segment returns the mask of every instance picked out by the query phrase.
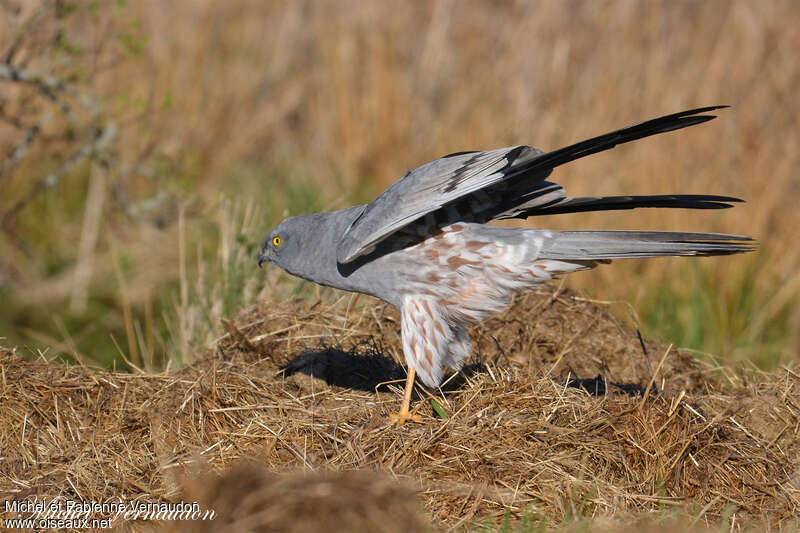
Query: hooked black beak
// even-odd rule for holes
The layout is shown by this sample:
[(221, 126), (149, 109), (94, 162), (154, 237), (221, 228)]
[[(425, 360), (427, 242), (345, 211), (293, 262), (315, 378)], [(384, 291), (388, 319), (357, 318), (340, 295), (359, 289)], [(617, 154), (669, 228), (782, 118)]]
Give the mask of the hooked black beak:
[(257, 259), (258, 266), (260, 269), (262, 265), (266, 262), (268, 262), (268, 258), (262, 253), (264, 252), (259, 252)]

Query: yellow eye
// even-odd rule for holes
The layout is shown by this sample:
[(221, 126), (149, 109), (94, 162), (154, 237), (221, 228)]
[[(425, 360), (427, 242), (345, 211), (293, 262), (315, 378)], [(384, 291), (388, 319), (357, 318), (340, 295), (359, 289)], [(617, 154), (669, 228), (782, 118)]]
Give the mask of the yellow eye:
[(281, 245), (282, 241), (281, 237), (277, 236), (275, 236), (272, 241), (273, 245), (277, 247)]

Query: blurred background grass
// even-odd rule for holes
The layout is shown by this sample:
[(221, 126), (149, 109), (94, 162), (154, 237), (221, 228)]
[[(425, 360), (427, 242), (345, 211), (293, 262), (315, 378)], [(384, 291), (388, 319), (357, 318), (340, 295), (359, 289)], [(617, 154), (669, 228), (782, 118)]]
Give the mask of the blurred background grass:
[(547, 150), (662, 114), (713, 103), (733, 105), (712, 123), (625, 146), (558, 169), (554, 177), (573, 195), (703, 193), (739, 196), (749, 203), (721, 212), (652, 211), (610, 212), (541, 217), (522, 224), (561, 229), (665, 229), (751, 234), (762, 242), (759, 253), (727, 258), (619, 262), (567, 280), (597, 299), (630, 301), (638, 313), (644, 334), (729, 360), (750, 360), (765, 368), (800, 358), (800, 250), (796, 233), (800, 220), (800, 140), (798, 132), (800, 69), (800, 3), (791, 1), (529, 2), (471, 0), (403, 3), (340, 1), (37, 1), (3, 0), (0, 4), (0, 314), (1, 342), (104, 365), (118, 364), (123, 353), (131, 365), (152, 367), (189, 361), (220, 333), (220, 320), (260, 297), (317, 296), (321, 291), (271, 269), (255, 269), (254, 252), (266, 230), (286, 215), (368, 201), (410, 168), (449, 152), (526, 143)]

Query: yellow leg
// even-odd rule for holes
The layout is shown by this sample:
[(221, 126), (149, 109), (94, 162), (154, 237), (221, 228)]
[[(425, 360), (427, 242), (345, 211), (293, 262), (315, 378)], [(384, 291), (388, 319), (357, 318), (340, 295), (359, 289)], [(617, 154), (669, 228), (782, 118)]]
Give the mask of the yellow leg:
[(409, 411), (415, 377), (415, 370), (413, 367), (409, 367), (404, 394), (404, 396), (400, 411), (398, 414), (391, 414), (390, 418), (399, 425), (403, 424), (407, 421), (422, 423), (422, 417), (418, 415), (412, 414)]

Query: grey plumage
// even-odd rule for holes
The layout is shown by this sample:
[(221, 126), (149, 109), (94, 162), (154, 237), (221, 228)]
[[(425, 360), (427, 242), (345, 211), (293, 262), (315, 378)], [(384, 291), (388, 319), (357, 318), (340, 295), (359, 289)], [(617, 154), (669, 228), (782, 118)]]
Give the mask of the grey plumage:
[(338, 244), (337, 260), (346, 263), (370, 252), (377, 243), (388, 237), (398, 229), (445, 207), (449, 221), (468, 220), (480, 222), (509, 218), (526, 218), (533, 215), (573, 211), (566, 206), (582, 206), (577, 210), (622, 209), (648, 206), (648, 201), (660, 201), (659, 207), (722, 208), (740, 200), (732, 197), (693, 195), (599, 198), (564, 198), (564, 190), (556, 184), (544, 181), (555, 167), (576, 159), (654, 134), (662, 133), (708, 121), (716, 117), (700, 114), (727, 106), (710, 106), (664, 116), (577, 143), (549, 153), (527, 146), (517, 146), (487, 151), (463, 152), (443, 157), (425, 164), (408, 173), (367, 205), (353, 226), (349, 228)]
[(750, 237), (726, 234), (642, 231), (556, 231), (486, 226), (489, 221), (557, 213), (650, 207), (709, 209), (727, 208), (740, 199), (725, 196), (693, 195), (624, 196), (569, 198), (558, 184), (546, 180), (556, 166), (630, 141), (712, 120), (713, 116), (702, 114), (725, 106), (713, 106), (681, 112), (638, 124), (548, 153), (526, 146), (452, 154), (425, 164), (409, 172), (370, 203), (333, 212), (290, 217), (269, 233), (258, 256), (259, 264), (269, 261), (300, 277), (337, 288), (370, 294), (401, 308), (405, 359), (427, 385), (439, 385), (444, 365), (459, 368), (469, 351), (468, 325), (507, 305), (512, 295), (561, 274), (591, 267), (611, 259), (695, 255), (702, 256), (736, 254), (754, 249)]
[(745, 236), (711, 233), (696, 233), (653, 231), (566, 231), (564, 232), (552, 232), (553, 236), (546, 241), (541, 252), (542, 256), (551, 259), (598, 259), (641, 258), (665, 256), (703, 256), (726, 255), (752, 250), (750, 243), (751, 239)]

